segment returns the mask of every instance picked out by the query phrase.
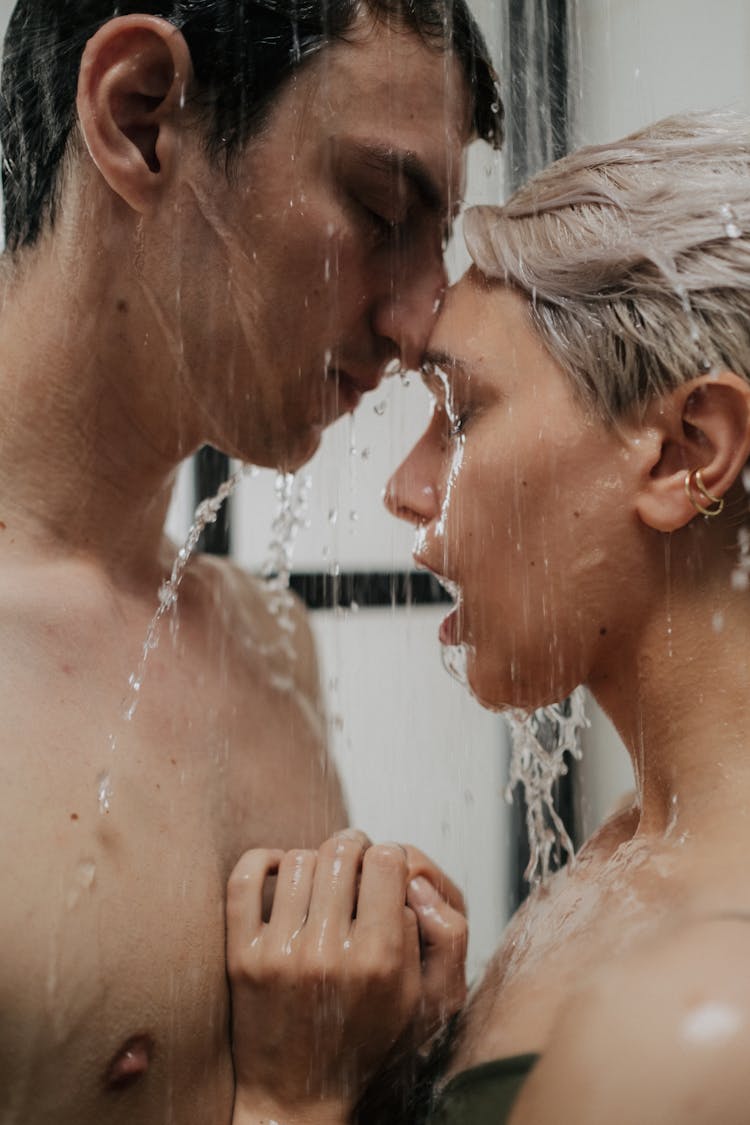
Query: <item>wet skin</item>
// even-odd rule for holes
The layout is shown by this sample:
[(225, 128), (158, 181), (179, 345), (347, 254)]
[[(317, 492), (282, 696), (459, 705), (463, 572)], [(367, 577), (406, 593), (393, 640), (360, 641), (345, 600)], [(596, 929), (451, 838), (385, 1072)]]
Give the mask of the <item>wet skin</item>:
[[(6, 556), (1, 613), (4, 633), (3, 694), (5, 721), (2, 816), (7, 841), (0, 867), (4, 907), (2, 917), (0, 1084), (3, 1119), (31, 1122), (230, 1121), (233, 1092), (224, 957), (224, 900), (227, 875), (247, 844), (313, 845), (346, 820), (335, 771), (328, 765), (312, 644), (300, 611), (289, 657), (264, 599), (246, 580), (209, 563), (198, 564), (185, 580), (177, 636), (166, 631), (150, 661), (135, 718), (125, 722), (123, 702), (148, 621), (145, 599), (124, 596), (91, 567), (76, 561), (11, 567)], [(106, 771), (111, 779), (109, 810), (103, 814), (98, 797), (99, 780)]]
[[(750, 912), (745, 856), (749, 844), (750, 760), (747, 750), (750, 605), (731, 585), (736, 525), (701, 521), (684, 501), (684, 466), (696, 452), (711, 472), (724, 455), (739, 473), (748, 455), (747, 386), (730, 372), (714, 374), (716, 412), (710, 407), (711, 385), (699, 397), (679, 391), (654, 403), (644, 416), (607, 428), (572, 391), (569, 378), (548, 353), (534, 330), (524, 298), (472, 272), (449, 293), (428, 347), (425, 377), (436, 401), (429, 427), (389, 484), (390, 510), (418, 526), (416, 560), (459, 587), (459, 604), (441, 628), (442, 640), (467, 644), (470, 688), (485, 706), (534, 708), (587, 683), (615, 722), (631, 754), (639, 787), (638, 806), (611, 819), (586, 843), (576, 865), (534, 893), (510, 923), (489, 969), (465, 1011), (449, 1074), (495, 1058), (534, 1051), (545, 1057), (514, 1112), (513, 1123), (679, 1120), (746, 1120), (746, 1064), (750, 1023), (750, 988), (744, 963)], [(733, 1032), (720, 1042), (685, 1038), (693, 1014), (706, 1004), (731, 1005)], [(663, 528), (671, 523), (670, 566), (666, 567)]]
[[(86, 144), (65, 185), (60, 222), (6, 287), (0, 324), (2, 393), (13, 405), (0, 436), (0, 557), (4, 727), (0, 813), (6, 842), (0, 862), (0, 1119), (32, 1125), (229, 1123), (233, 1097), (225, 958), (224, 898), (227, 876), (242, 852), (253, 846), (314, 847), (347, 821), (337, 778), (327, 755), (312, 643), (300, 612), (293, 636), (280, 630), (257, 583), (216, 562), (200, 561), (187, 574), (180, 597), (179, 629), (152, 654), (134, 722), (121, 719), (129, 675), (137, 669), (147, 627), (176, 548), (162, 540), (162, 529), (176, 464), (204, 441), (261, 465), (295, 467), (313, 452), (327, 423), (351, 408), (396, 354), (413, 363), (424, 345), (444, 280), (440, 242), (460, 186), (467, 113), (460, 94), (449, 106), (433, 94), (457, 68), (413, 37), (366, 26), (326, 52), (283, 90), (269, 123), (228, 181), (208, 160), (186, 113), (158, 119), (161, 173), (153, 173), (132, 138), (151, 137), (115, 118), (139, 99), (107, 95), (113, 84), (139, 81), (135, 49), (151, 79), (171, 72), (164, 38), (138, 16), (126, 39), (113, 39), (91, 62)], [(111, 810), (102, 816), (96, 790), (104, 772), (111, 771)], [(134, 46), (129, 65), (96, 70)], [(145, 181), (150, 201), (139, 213), (138, 191)]]

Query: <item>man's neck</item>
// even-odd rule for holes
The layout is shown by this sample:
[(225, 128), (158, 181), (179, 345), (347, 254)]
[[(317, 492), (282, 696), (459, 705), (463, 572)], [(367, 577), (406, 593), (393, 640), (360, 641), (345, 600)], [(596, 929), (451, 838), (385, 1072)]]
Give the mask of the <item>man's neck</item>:
[(64, 236), (61, 249), (33, 251), (30, 263), (6, 277), (0, 315), (0, 394), (5, 405), (0, 433), (0, 484), (4, 501), (0, 519), (20, 540), (42, 552), (82, 552), (99, 560), (112, 574), (151, 570), (158, 551), (176, 465), (192, 449), (180, 442), (178, 414), (168, 390), (175, 385), (158, 333), (103, 263), (83, 245), (74, 260), (67, 262)]

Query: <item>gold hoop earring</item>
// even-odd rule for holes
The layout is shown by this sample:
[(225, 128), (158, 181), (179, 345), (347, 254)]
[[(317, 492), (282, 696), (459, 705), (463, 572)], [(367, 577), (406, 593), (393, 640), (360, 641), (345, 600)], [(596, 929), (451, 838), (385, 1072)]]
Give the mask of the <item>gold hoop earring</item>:
[[(686, 494), (696, 511), (708, 518), (712, 518), (720, 515), (724, 508), (724, 498), (715, 496), (709, 492), (705, 486), (700, 469), (694, 469), (686, 474), (684, 485)], [(698, 499), (694, 494), (694, 488), (698, 494)]]

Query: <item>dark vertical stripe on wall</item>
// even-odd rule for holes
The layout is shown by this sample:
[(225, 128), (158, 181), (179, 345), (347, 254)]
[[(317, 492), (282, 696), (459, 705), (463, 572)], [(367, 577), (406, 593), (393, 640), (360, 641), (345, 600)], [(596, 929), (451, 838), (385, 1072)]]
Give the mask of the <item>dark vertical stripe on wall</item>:
[(503, 87), (506, 104), (507, 136), (505, 149), (506, 181), (511, 191), (522, 185), (529, 177), (566, 153), (569, 146), (569, 10), (572, 0), (504, 0), (506, 16), (505, 29), (505, 71)]
[[(504, 64), (503, 86), (506, 105), (507, 137), (505, 153), (506, 182), (510, 193), (548, 164), (566, 154), (571, 142), (569, 111), (569, 58), (575, 0), (504, 0)], [(530, 859), (526, 826), (526, 803), (517, 789), (511, 815), (511, 850), (510, 909), (515, 910), (527, 896), (529, 888), (523, 874)], [(558, 782), (555, 794), (555, 805), (575, 846), (580, 844), (579, 803), (580, 771), (572, 760), (567, 775)]]
[[(207, 445), (195, 457), (195, 489), (197, 502), (215, 496), (221, 486), (230, 476), (230, 459)], [(229, 555), (231, 546), (229, 522), (231, 509), (231, 497), (222, 507), (215, 523), (207, 526), (199, 544), (199, 549), (209, 554), (224, 556)]]

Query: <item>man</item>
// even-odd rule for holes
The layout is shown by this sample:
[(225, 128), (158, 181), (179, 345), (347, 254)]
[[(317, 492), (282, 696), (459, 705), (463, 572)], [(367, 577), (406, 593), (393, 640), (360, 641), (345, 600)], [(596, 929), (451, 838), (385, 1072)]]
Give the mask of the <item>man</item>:
[(325, 427), (377, 384), (390, 360), (417, 363), (443, 286), (442, 241), (461, 192), (462, 149), (473, 133), (500, 142), (498, 99), (482, 40), (463, 5), (348, 2), (252, 5), (235, 0), (64, 0), (20, 0), (7, 36), (2, 111), (7, 246), (0, 332), (0, 474), (4, 483), (0, 528), (3, 719), (0, 886), (0, 1119), (3, 1123), (216, 1125), (230, 1121), (233, 1095), (224, 958), (223, 904), (227, 874), (247, 847), (314, 846), (346, 821), (340, 788), (326, 754), (312, 642), (298, 609), (280, 624), (258, 585), (231, 568), (204, 558), (187, 573), (176, 614), (149, 658), (133, 718), (128, 687), (173, 550), (161, 531), (177, 464), (204, 442), (244, 461), (291, 470), (311, 456)]

